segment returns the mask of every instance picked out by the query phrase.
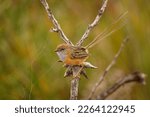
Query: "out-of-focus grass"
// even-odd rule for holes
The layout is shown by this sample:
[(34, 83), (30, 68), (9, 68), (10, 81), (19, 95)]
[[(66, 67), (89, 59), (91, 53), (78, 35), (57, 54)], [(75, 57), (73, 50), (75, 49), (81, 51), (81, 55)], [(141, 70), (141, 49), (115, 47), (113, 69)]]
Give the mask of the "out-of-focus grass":
[[(50, 33), (49, 30), (52, 26), (42, 5), (36, 0), (27, 1), (27, 0), (7, 0), (1, 1), (0, 8), (0, 99), (69, 99), (70, 79), (63, 78), (64, 69), (61, 63), (57, 63), (58, 58), (54, 52), (55, 47), (62, 42), (58, 35), (54, 33)], [(101, 73), (110, 62), (115, 54), (120, 45), (121, 41), (126, 35), (130, 35), (130, 40), (126, 47), (119, 58), (116, 65), (111, 71), (101, 87), (103, 89), (111, 85), (119, 77), (137, 70), (147, 74), (146, 85), (144, 86), (135, 84), (124, 87), (109, 98), (114, 99), (150, 99), (150, 82), (149, 78), (150, 72), (150, 56), (149, 52), (150, 48), (150, 39), (149, 41), (150, 33), (150, 15), (149, 0), (144, 1), (140, 0), (132, 1), (128, 0), (111, 0), (103, 16), (99, 25), (93, 30), (85, 44), (89, 43), (92, 39), (106, 27), (110, 25), (117, 16), (126, 11), (130, 12), (125, 19), (127, 22), (126, 26), (122, 30), (118, 31), (110, 37), (90, 50), (91, 54), (89, 61), (99, 67), (97, 70), (86, 70), (89, 77), (88, 81), (84, 78), (80, 80), (80, 98), (84, 98), (88, 95), (92, 85), (94, 84)], [(63, 1), (56, 0), (52, 1), (49, 1), (51, 8), (67, 36), (75, 43), (82, 35), (87, 26), (94, 18), (97, 13), (100, 2), (96, 0), (95, 1), (87, 0), (79, 1), (81, 0), (61, 0)], [(119, 95), (123, 93), (123, 96)]]

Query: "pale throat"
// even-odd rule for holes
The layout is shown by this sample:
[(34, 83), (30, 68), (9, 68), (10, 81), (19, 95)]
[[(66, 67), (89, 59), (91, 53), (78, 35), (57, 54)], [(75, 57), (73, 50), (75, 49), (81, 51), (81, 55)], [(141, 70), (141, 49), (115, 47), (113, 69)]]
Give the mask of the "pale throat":
[(60, 60), (64, 62), (66, 58), (66, 52), (57, 52), (57, 54)]

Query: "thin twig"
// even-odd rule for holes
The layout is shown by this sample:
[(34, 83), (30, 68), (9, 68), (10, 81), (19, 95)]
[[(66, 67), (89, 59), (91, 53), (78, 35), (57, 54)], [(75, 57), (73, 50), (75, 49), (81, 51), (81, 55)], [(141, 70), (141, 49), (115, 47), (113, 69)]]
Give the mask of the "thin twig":
[(138, 72), (134, 72), (134, 73), (128, 75), (120, 79), (108, 89), (103, 92), (99, 95), (98, 95), (96, 99), (103, 100), (105, 99), (113, 93), (122, 86), (123, 86), (128, 83), (135, 82), (142, 83), (140, 84), (145, 84), (145, 79), (146, 75), (143, 73)]
[(49, 7), (49, 6), (46, 0), (40, 0), (43, 5), (44, 6), (49, 18), (52, 22), (55, 27), (55, 28), (52, 29), (53, 32), (55, 32), (59, 33), (60, 37), (62, 38), (64, 42), (68, 44), (73, 45), (73, 44), (66, 36), (60, 26), (58, 22), (54, 16), (50, 8)]
[(90, 24), (81, 38), (76, 45), (79, 46), (81, 46), (85, 39), (87, 39), (89, 34), (93, 28), (97, 25), (100, 20), (101, 17), (104, 12), (107, 5), (108, 0), (104, 0), (102, 6), (99, 10), (97, 15), (93, 22)]
[(125, 44), (129, 38), (127, 37), (126, 37), (121, 44), (121, 45), (118, 51), (111, 62), (107, 67), (99, 78), (97, 82), (92, 89), (92, 90), (88, 98), (88, 99), (92, 99), (92, 97), (93, 97), (95, 92), (98, 87), (99, 85), (100, 87), (100, 85), (106, 76), (109, 71), (113, 66), (116, 62), (117, 60), (117, 59), (121, 53), (125, 45)]

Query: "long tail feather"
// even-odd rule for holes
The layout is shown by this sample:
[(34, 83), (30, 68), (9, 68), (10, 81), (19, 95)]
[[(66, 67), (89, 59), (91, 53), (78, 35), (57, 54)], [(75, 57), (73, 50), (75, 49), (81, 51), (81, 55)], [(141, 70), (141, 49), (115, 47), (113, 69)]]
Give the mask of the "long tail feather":
[(102, 32), (98, 35), (97, 35), (93, 41), (88, 44), (85, 48), (88, 49), (92, 47), (98, 43), (99, 42), (111, 35), (111, 34), (115, 32), (124, 26), (125, 25), (118, 26), (120, 27), (113, 30), (112, 31), (113, 26), (114, 28), (115, 26), (128, 12), (126, 10), (126, 12), (120, 15), (109, 27), (105, 28), (103, 32)]

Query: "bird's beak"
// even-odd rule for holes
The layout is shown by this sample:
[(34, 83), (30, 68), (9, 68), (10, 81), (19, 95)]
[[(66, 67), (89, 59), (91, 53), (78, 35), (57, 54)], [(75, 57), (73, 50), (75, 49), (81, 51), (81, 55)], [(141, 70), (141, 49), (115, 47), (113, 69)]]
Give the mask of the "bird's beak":
[(56, 48), (54, 52), (58, 52), (58, 48), (57, 50)]

